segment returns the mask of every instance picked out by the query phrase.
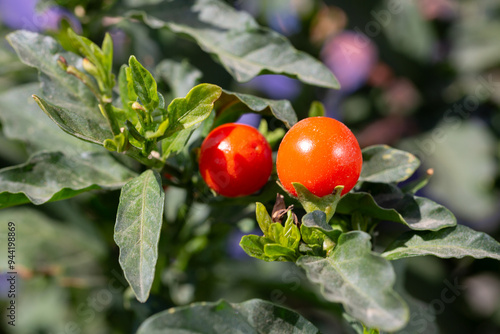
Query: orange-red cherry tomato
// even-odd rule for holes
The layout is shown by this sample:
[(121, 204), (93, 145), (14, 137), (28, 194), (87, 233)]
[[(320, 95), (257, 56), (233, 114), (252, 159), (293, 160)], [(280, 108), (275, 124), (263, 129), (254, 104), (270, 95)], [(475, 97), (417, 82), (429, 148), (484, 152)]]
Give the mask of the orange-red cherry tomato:
[(298, 196), (291, 182), (297, 182), (302, 184), (312, 193), (319, 197), (331, 194), (336, 186), (343, 185), (342, 195), (350, 191), (356, 184), (360, 175), (362, 166), (362, 153), (357, 140), (351, 131), (342, 123), (334, 119), (326, 117), (311, 117), (302, 120), (295, 124), (285, 135), (278, 150), (276, 163), (279, 180), (287, 191), (293, 195)]

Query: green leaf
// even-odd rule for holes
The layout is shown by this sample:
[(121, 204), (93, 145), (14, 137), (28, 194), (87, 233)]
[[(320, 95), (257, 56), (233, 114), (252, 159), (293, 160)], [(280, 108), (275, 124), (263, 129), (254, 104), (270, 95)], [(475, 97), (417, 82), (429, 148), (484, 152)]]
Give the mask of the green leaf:
[(264, 250), (264, 246), (269, 243), (272, 243), (273, 241), (261, 236), (253, 235), (246, 235), (242, 237), (240, 242), (240, 246), (249, 256), (257, 258), (266, 261), (272, 261), (272, 259), (265, 255)]
[(297, 252), (293, 249), (286, 246), (275, 244), (265, 244), (264, 247), (264, 252), (266, 256), (270, 258), (274, 261), (296, 261), (298, 256)]
[(292, 211), (291, 210), (287, 212), (287, 218), (284, 225), (283, 230), (283, 234), (285, 241), (284, 245), (283, 243), (282, 245), (290, 248), (293, 250), (297, 250), (298, 248), (301, 237), (299, 228), (295, 224)]
[(171, 155), (182, 151), (186, 145), (192, 134), (197, 127), (193, 125), (193, 127), (186, 129), (181, 130), (164, 139), (161, 141), (162, 149), (162, 156), (165, 161), (170, 155)]
[(169, 86), (171, 90), (172, 98), (185, 96), (190, 90), (193, 87), (197, 84), (202, 76), (202, 72), (193, 66), (187, 61), (178, 62), (168, 59), (159, 62), (156, 68), (156, 72)]
[(247, 94), (235, 93), (223, 89), (221, 97), (215, 103), (214, 108), (218, 116), (218, 120), (215, 126), (224, 123), (236, 121), (241, 114), (246, 113), (253, 112), (272, 115), (281, 121), (289, 128), (297, 122), (297, 117), (294, 109), (288, 100), (274, 100), (266, 99)]
[[(130, 16), (142, 20), (151, 27), (156, 29), (165, 28), (183, 37), (187, 36), (195, 40), (202, 49), (210, 54), (217, 61), (239, 82), (246, 82), (258, 75), (268, 73), (283, 74), (309, 84), (328, 88), (339, 89), (339, 83), (329, 69), (319, 61), (306, 53), (296, 50), (286, 38), (270, 29), (260, 27), (249, 13), (237, 11), (222, 1), (212, 0), (201, 0), (193, 1), (177, 0), (165, 2), (155, 6), (143, 7), (144, 11), (133, 11)], [(149, 16), (146, 12), (155, 14)]]
[(312, 117), (325, 116), (326, 113), (324, 105), (319, 101), (313, 101), (311, 104), (308, 114), (308, 117)]
[(82, 59), (71, 53), (64, 52), (59, 44), (54, 39), (31, 32), (25, 31), (18, 31), (8, 35), (8, 39), (22, 61), (26, 64), (38, 69), (44, 98), (34, 97), (40, 106), (63, 130), (84, 140), (100, 144), (105, 139), (111, 137), (108, 123), (99, 110), (97, 100), (91, 90), (75, 77), (69, 74), (58, 65), (58, 60), (61, 55), (69, 63), (82, 71)]
[(283, 225), (280, 224), (282, 223), (274, 223), (270, 225), (269, 230), (269, 235), (266, 236), (274, 242), (274, 243), (279, 244), (285, 246), (287, 245), (287, 240), (284, 236), (284, 230)]
[(80, 155), (70, 155), (60, 152), (41, 152), (32, 156), (27, 162), (20, 165), (5, 168), (0, 170), (0, 208), (31, 202), (37, 205), (50, 201), (54, 201), (69, 198), (83, 192), (95, 189), (118, 189), (127, 181), (136, 175), (132, 172), (114, 160), (108, 153), (92, 152), (85, 152)]
[(148, 169), (139, 176), (130, 181), (122, 188), (115, 225), (114, 240), (120, 249), (119, 262), (129, 283), (137, 298), (141, 302), (145, 302), (148, 298), (154, 277), (155, 268), (158, 256), (158, 243), (161, 229), (165, 194), (163, 190), (160, 175), (155, 171)]
[(326, 218), (326, 214), (321, 211), (314, 211), (303, 215), (301, 228), (313, 229), (320, 232), (326, 236), (328, 236), (331, 240), (336, 241), (339, 236), (341, 232), (340, 230), (335, 230), (327, 223)]
[(362, 150), (363, 158), (363, 166), (359, 181), (365, 181), (387, 183), (395, 182), (395, 183), (403, 181), (410, 177), (416, 170), (419, 166), (420, 162), (413, 154), (392, 148), (386, 145), (374, 145), (366, 148)]
[(209, 303), (205, 302), (191, 304), (191, 305), (173, 308), (156, 314), (147, 319), (138, 329), (137, 334), (227, 334), (242, 333), (255, 334), (259, 333), (274, 334), (292, 333), (297, 334), (320, 334), (319, 330), (307, 320), (297, 313), (293, 311), (263, 300), (253, 299), (239, 304), (229, 303), (223, 300)]
[(97, 45), (87, 38), (83, 36), (77, 34), (69, 27), (67, 36), (72, 44), (73, 48), (77, 50), (80, 54), (87, 58), (95, 65), (100, 64), (104, 56), (101, 49)]
[(78, 53), (88, 59), (92, 65), (90, 67), (91, 69), (86, 71), (90, 74), (95, 77), (99, 86), (101, 92), (110, 95), (115, 83), (112, 71), (113, 51), (113, 44), (110, 35), (106, 33), (103, 41), (102, 48), (85, 37), (77, 34), (70, 28), (68, 28), (66, 36), (71, 44), (73, 49), (76, 49)]
[(157, 84), (151, 73), (140, 64), (137, 60), (135, 56), (131, 56), (129, 60), (129, 64), (133, 81), (133, 86), (135, 92), (143, 104), (149, 112), (153, 111), (158, 107), (159, 103), (157, 88)]
[(109, 33), (107, 32), (106, 32), (102, 45), (103, 59), (102, 64), (106, 74), (107, 72), (108, 74), (112, 73), (113, 61), (113, 42), (111, 37)]
[(273, 222), (265, 207), (262, 203), (258, 202), (256, 204), (256, 219), (258, 223), (260, 228), (264, 234), (264, 235), (269, 236), (269, 229), (271, 225)]
[(456, 225), (456, 218), (447, 208), (427, 198), (415, 196), (411, 194), (405, 194), (394, 185), (378, 183), (371, 183), (365, 182), (361, 192), (351, 192), (342, 197), (337, 206), (336, 212), (350, 215), (357, 212), (365, 216), (381, 220), (396, 222), (406, 225), (414, 230), (435, 230)]
[(338, 240), (338, 244), (330, 256), (326, 258), (311, 256), (303, 256), (296, 262), (300, 267), (304, 268), (310, 281), (320, 285), (323, 296), (329, 301), (342, 303), (347, 313), (359, 320), (366, 326), (381, 329), (387, 331), (394, 331), (400, 329), (408, 322), (409, 316), (408, 308), (402, 299), (392, 288), (395, 281), (395, 274), (390, 262), (379, 256), (371, 251), (370, 237), (367, 233), (359, 231), (353, 231), (341, 235)]
[(386, 249), (382, 256), (390, 260), (417, 256), (432, 255), (443, 258), (461, 258), (466, 256), (470, 256), (476, 258), (492, 258), (500, 261), (500, 243), (486, 233), (475, 231), (463, 225), (456, 225), (458, 226), (442, 229), (436, 232), (424, 231), (420, 231), (416, 232), (412, 231), (405, 232)]
[(306, 187), (299, 183), (293, 182), (292, 184), (296, 191), (300, 202), (307, 213), (309, 213), (318, 210), (324, 212), (326, 215), (326, 220), (328, 223), (335, 213), (338, 204), (341, 197), (341, 193), (344, 186), (337, 186), (332, 194), (327, 196), (319, 197), (311, 193)]
[[(86, 141), (102, 145), (105, 140), (114, 136), (111, 132), (107, 123), (102, 123), (101, 120), (96, 117), (88, 117), (88, 115), (83, 114), (83, 115), (73, 110), (62, 107), (51, 103), (38, 96), (33, 95), (33, 97), (43, 111), (63, 130), (69, 134)], [(104, 117), (100, 117), (104, 120)]]
[(131, 103), (136, 102), (138, 97), (134, 90), (132, 76), (130, 68), (126, 65), (122, 65), (119, 72), (118, 81), (118, 85), (122, 106), (125, 111), (126, 119), (130, 120), (133, 124), (137, 124), (139, 121), (136, 113), (131, 107)]
[(212, 84), (200, 84), (191, 89), (185, 98), (176, 98), (169, 104), (168, 109), (170, 124), (165, 137), (167, 137), (178, 131), (189, 128), (200, 123), (209, 116), (213, 108), (214, 103), (220, 96), (222, 91), (220, 87)]
[(103, 149), (98, 146), (80, 140), (61, 131), (58, 127), (37, 105), (31, 97), (32, 94), (40, 91), (38, 82), (14, 87), (0, 94), (0, 104), (3, 110), (0, 114), (0, 121), (3, 125), (2, 131), (5, 136), (10, 139), (20, 140), (26, 144), (28, 152), (32, 153), (43, 150), (52, 151), (58, 151), (70, 154), (78, 154), (82, 152), (98, 151)]

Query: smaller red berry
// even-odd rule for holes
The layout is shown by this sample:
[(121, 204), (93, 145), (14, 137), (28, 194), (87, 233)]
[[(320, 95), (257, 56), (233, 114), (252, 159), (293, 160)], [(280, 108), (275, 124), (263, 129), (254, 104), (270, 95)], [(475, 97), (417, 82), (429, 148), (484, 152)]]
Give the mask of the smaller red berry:
[(232, 123), (227, 123), (212, 130), (202, 143), (200, 152), (199, 167), (201, 175), (209, 187), (219, 194), (228, 197), (246, 196), (255, 193), (267, 183), (273, 167), (271, 147), (263, 135), (256, 129), (248, 125)]

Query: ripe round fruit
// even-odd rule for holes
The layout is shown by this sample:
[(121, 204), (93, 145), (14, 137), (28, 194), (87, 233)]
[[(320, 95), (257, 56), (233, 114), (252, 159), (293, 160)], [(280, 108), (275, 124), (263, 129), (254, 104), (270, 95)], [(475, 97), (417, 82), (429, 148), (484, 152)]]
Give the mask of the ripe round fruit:
[(279, 180), (287, 191), (296, 196), (298, 196), (291, 182), (297, 182), (302, 184), (312, 193), (319, 197), (331, 194), (336, 186), (343, 185), (342, 195), (350, 191), (356, 184), (361, 172), (362, 164), (362, 154), (358, 143), (352, 132), (342, 123), (334, 119), (326, 117), (310, 117), (300, 121), (291, 128), (284, 137), (278, 150), (276, 163)]
[(264, 136), (256, 129), (248, 125), (232, 123), (228, 123), (220, 126), (211, 131), (202, 143), (200, 152), (199, 167), (201, 175), (209, 187), (221, 195), (228, 197), (236, 197), (249, 195), (257, 191), (266, 184), (272, 171), (272, 150)]

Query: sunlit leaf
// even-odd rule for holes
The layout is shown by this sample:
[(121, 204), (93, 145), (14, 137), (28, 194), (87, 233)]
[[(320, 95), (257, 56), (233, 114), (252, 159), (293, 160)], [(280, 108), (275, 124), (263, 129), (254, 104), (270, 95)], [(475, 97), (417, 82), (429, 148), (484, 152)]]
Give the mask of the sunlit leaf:
[(134, 90), (137, 95), (140, 99), (142, 103), (146, 108), (150, 112), (154, 111), (159, 104), (159, 101), (157, 89), (157, 84), (154, 78), (150, 72), (141, 64), (137, 60), (135, 56), (131, 56), (129, 60), (129, 65), (132, 78), (132, 82)]
[(420, 231), (416, 232), (412, 231), (406, 232), (402, 235), (389, 246), (382, 255), (386, 258), (392, 260), (409, 257), (431, 255), (437, 256), (443, 258), (461, 258), (466, 256), (470, 256), (476, 258), (492, 258), (500, 261), (500, 243), (490, 236), (485, 233), (476, 231), (463, 225), (456, 226), (435, 231)]
[(168, 111), (170, 119), (170, 124), (165, 137), (166, 137), (178, 131), (189, 128), (200, 123), (204, 120), (208, 118), (213, 108), (213, 104), (220, 96), (222, 90), (219, 86), (208, 84), (200, 84), (191, 89), (188, 94), (184, 97), (177, 98), (172, 101), (168, 107)]
[(162, 222), (164, 202), (164, 192), (162, 186), (160, 174), (149, 169), (123, 186), (120, 197), (115, 227), (114, 239), (120, 250), (119, 262), (129, 283), (137, 298), (141, 302), (145, 302), (148, 298), (153, 281), (158, 254), (158, 244)]
[(59, 200), (75, 196), (79, 193), (95, 189), (118, 189), (136, 174), (118, 163), (106, 152), (86, 152), (79, 155), (68, 155), (61, 152), (41, 152), (32, 156), (27, 162), (20, 165), (5, 168), (0, 170), (0, 208), (31, 202), (38, 205), (50, 201)]
[(295, 312), (269, 302), (257, 299), (253, 299), (239, 304), (229, 303), (223, 300), (209, 303), (203, 302), (170, 309), (151, 316), (139, 328), (137, 334), (216, 334), (253, 333), (280, 334), (288, 333), (299, 334), (320, 334), (319, 330), (307, 320)]
[(288, 100), (274, 100), (266, 99), (247, 94), (232, 92), (225, 90), (224, 89), (221, 96), (216, 102), (214, 108), (218, 117), (218, 124), (237, 121), (238, 117), (245, 113), (254, 112), (273, 116), (284, 123), (289, 128), (297, 122), (297, 117), (294, 109)]
[(152, 28), (166, 28), (181, 36), (188, 36), (196, 41), (203, 50), (209, 53), (237, 80), (241, 82), (246, 82), (258, 75), (271, 73), (287, 75), (312, 85), (338, 89), (339, 84), (331, 71), (320, 62), (309, 55), (295, 49), (287, 39), (272, 30), (259, 26), (250, 14), (242, 11), (237, 11), (222, 1), (206, 0), (177, 0), (140, 8), (155, 14), (149, 15), (142, 11), (134, 11), (130, 15), (135, 18), (142, 20)]
[(456, 225), (456, 217), (445, 207), (427, 198), (404, 193), (395, 186), (390, 184), (365, 182), (361, 192), (351, 192), (343, 196), (338, 203), (336, 212), (344, 214), (352, 214), (356, 212), (379, 220), (397, 222), (406, 225), (414, 230), (438, 230), (442, 228)]
[(413, 174), (419, 166), (420, 162), (413, 154), (403, 151), (395, 149), (385, 145), (378, 145), (365, 148), (362, 150), (363, 156), (363, 168), (359, 179), (360, 181), (381, 182), (388, 183), (393, 182), (397, 183), (405, 180)]
[(343, 234), (339, 237), (337, 245), (331, 255), (325, 258), (313, 256), (303, 256), (296, 262), (300, 267), (304, 268), (310, 281), (321, 286), (321, 293), (329, 301), (342, 303), (347, 313), (359, 320), (366, 326), (381, 329), (385, 331), (394, 331), (401, 328), (408, 322), (409, 316), (408, 308), (402, 299), (392, 288), (395, 282), (395, 274), (390, 262), (379, 256), (371, 251), (370, 237), (366, 232), (354, 231)]

